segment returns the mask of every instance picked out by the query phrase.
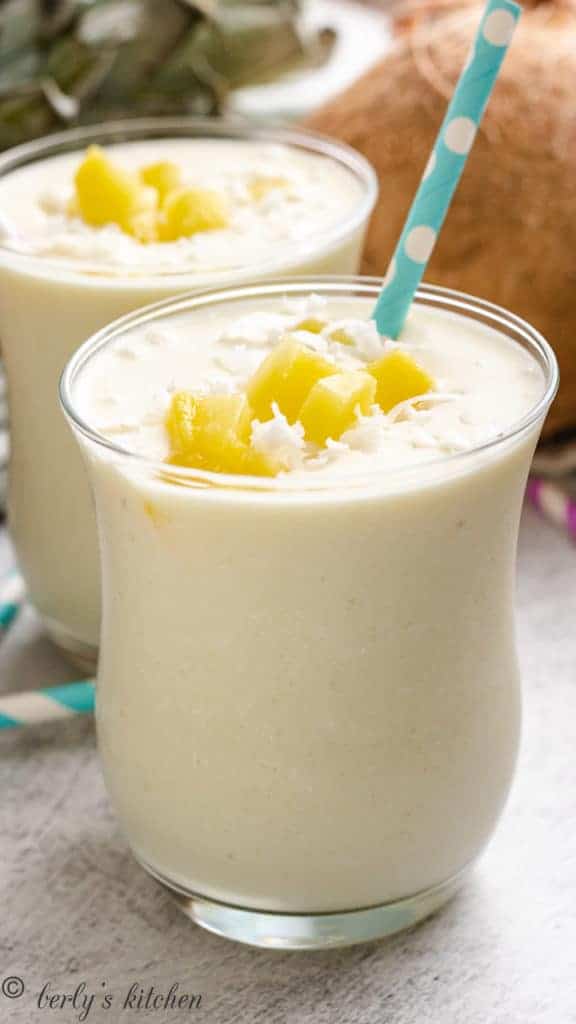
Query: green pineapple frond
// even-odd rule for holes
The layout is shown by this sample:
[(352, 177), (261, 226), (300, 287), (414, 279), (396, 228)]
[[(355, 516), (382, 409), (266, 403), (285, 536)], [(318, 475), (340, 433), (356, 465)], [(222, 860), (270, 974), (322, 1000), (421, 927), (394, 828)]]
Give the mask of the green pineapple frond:
[(325, 60), (334, 42), (330, 29), (304, 41), (298, 26), (298, 3), (291, 0), (161, 0), (76, 0), (0, 0), (0, 149), (70, 125), (121, 116), (156, 114), (220, 114), (230, 88), (265, 80), (298, 66), (317, 66)]

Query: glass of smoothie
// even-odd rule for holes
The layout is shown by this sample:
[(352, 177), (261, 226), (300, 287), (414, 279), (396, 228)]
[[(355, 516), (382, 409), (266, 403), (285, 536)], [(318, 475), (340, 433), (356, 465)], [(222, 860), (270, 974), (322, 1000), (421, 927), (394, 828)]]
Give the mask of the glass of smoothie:
[(137, 861), (174, 893), (190, 916), (204, 927), (249, 944), (286, 948), (312, 948), (356, 942), (392, 933), (430, 914), (456, 891), (493, 832), (510, 788), (519, 739), (520, 691), (513, 609), (516, 541), (525, 482), (537, 438), (557, 385), (557, 364), (548, 343), (520, 318), (479, 299), (429, 286), (421, 288), (397, 343), (381, 337), (370, 319), (381, 281), (357, 278), (311, 278), (214, 291), (158, 304), (106, 327), (76, 353), (61, 379), (61, 400), (89, 468), (99, 519), (104, 594), (97, 716), (100, 749), (110, 795)]
[(30, 597), (56, 642), (78, 662), (91, 667), (98, 648), (100, 593), (96, 530), (85, 473), (58, 408), (57, 384), (64, 365), (81, 342), (110, 321), (145, 304), (189, 290), (261, 278), (278, 273), (349, 273), (357, 270), (365, 228), (376, 197), (375, 176), (366, 161), (347, 147), (304, 132), (191, 119), (154, 119), (71, 131), (14, 149), (0, 156), (0, 336), (8, 380), (12, 447), (9, 480), (10, 526)]

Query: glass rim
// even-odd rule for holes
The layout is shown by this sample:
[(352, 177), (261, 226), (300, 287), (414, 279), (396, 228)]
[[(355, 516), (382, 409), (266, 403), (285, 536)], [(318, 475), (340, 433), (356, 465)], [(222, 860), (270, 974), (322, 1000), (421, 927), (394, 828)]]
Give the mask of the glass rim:
[(375, 170), (367, 159), (347, 144), (304, 128), (293, 128), (279, 121), (261, 121), (254, 123), (246, 119), (230, 117), (223, 118), (159, 116), (143, 118), (124, 119), (72, 128), (23, 143), (0, 153), (0, 181), (20, 168), (40, 160), (79, 150), (85, 145), (100, 142), (108, 144), (174, 137), (252, 140), (286, 145), (332, 160), (349, 171), (362, 184), (362, 193), (358, 203), (344, 220), (336, 221), (333, 228), (307, 240), (296, 240), (281, 247), (290, 256), (281, 256), (271, 264), (270, 260), (253, 264), (247, 268), (240, 264), (214, 271), (208, 271), (202, 283), (202, 274), (192, 268), (180, 269), (164, 265), (157, 266), (143, 263), (116, 266), (111, 271), (100, 263), (63, 258), (53, 258), (42, 254), (26, 252), (0, 238), (0, 252), (30, 266), (41, 266), (44, 273), (59, 271), (75, 278), (100, 277), (111, 283), (128, 281), (135, 282), (156, 278), (199, 279), (201, 288), (225, 287), (227, 283), (243, 282), (259, 274), (265, 266), (269, 276), (284, 273), (283, 268), (291, 264), (290, 255), (293, 251), (300, 259), (325, 251), (353, 233), (369, 218), (378, 197), (378, 180)]
[(415, 295), (415, 302), (464, 315), (476, 312), (492, 329), (512, 328), (519, 338), (510, 338), (517, 344), (524, 344), (538, 361), (545, 375), (545, 388), (537, 402), (518, 420), (505, 431), (466, 450), (380, 472), (367, 470), (342, 477), (326, 476), (314, 479), (316, 474), (310, 473), (310, 480), (299, 475), (295, 481), (290, 473), (273, 478), (219, 473), (189, 467), (173, 466), (164, 461), (139, 454), (115, 442), (92, 427), (75, 408), (73, 391), (76, 380), (91, 360), (102, 350), (128, 330), (155, 322), (164, 317), (224, 302), (279, 296), (299, 297), (302, 292), (328, 295), (349, 294), (376, 298), (383, 284), (383, 278), (332, 275), (280, 278), (238, 287), (206, 289), (201, 292), (191, 292), (154, 303), (117, 319), (90, 337), (78, 348), (65, 367), (59, 381), (59, 396), (62, 409), (74, 431), (98, 447), (154, 473), (159, 482), (184, 484), (193, 489), (230, 490), (264, 494), (277, 493), (308, 494), (312, 492), (343, 491), (358, 486), (374, 486), (416, 473), (420, 475), (439, 466), (451, 467), (469, 464), (474, 457), (501, 447), (525, 434), (545, 416), (558, 390), (559, 371), (555, 352), (542, 334), (520, 317), (491, 302), (456, 290), (428, 284), (421, 285)]

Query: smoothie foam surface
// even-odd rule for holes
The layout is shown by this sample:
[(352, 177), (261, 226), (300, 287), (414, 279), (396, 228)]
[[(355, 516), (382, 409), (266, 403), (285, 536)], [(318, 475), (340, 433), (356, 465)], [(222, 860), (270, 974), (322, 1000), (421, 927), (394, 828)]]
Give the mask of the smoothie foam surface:
[(144, 269), (207, 274), (250, 265), (260, 265), (290, 249), (304, 248), (354, 215), (362, 199), (362, 186), (348, 170), (329, 158), (280, 143), (236, 140), (167, 140), (107, 145), (104, 154), (120, 168), (133, 174), (158, 160), (169, 161), (178, 169), (183, 186), (206, 188), (223, 198), (230, 215), (226, 225), (216, 230), (200, 230), (179, 239), (145, 244), (113, 223), (94, 226), (73, 213), (74, 177), (85, 156), (84, 152), (54, 156), (11, 173), (0, 184), (0, 241), (25, 254), (73, 264), (89, 264), (105, 273), (135, 267)]
[(353, 424), (336, 439), (328, 438), (323, 446), (308, 442), (300, 422), (290, 422), (276, 404), (269, 419), (252, 423), (251, 443), (258, 451), (283, 460), (283, 475), (310, 480), (310, 474), (327, 478), (386, 471), (436, 460), (475, 448), (508, 432), (537, 402), (544, 389), (543, 373), (530, 354), (496, 331), (451, 313), (414, 306), (398, 342), (379, 336), (366, 304), (354, 298), (330, 300), (312, 294), (307, 299), (261, 302), (258, 308), (210, 309), (201, 316), (180, 315), (129, 331), (96, 357), (90, 372), (85, 372), (78, 381), (77, 404), (92, 427), (127, 450), (153, 460), (164, 460), (171, 454), (165, 419), (174, 394), (186, 389), (197, 395), (242, 393), (265, 358), (288, 336), (342, 371), (363, 371), (384, 355), (398, 351), (410, 357), (434, 380), (434, 388), (384, 412), (377, 404), (356, 414)]

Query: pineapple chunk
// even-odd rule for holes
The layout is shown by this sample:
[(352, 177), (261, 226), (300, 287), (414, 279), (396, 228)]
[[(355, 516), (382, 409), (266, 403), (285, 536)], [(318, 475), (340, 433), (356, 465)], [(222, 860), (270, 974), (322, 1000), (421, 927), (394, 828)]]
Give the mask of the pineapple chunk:
[(111, 223), (117, 224), (122, 230), (142, 241), (151, 241), (156, 237), (155, 216), (158, 203), (157, 191), (141, 183), (136, 176), (114, 165), (99, 147), (91, 145), (77, 170), (75, 178), (75, 205), (80, 215), (85, 222), (94, 226), (100, 226)]
[(178, 456), (193, 450), (193, 444), (194, 422), (196, 410), (197, 400), (191, 393), (183, 392), (174, 393), (165, 423), (169, 435), (172, 454)]
[(326, 322), (314, 317), (309, 317), (297, 323), (294, 329), (300, 331), (304, 331), (315, 334), (320, 334), (326, 325)]
[(340, 344), (348, 346), (352, 346), (354, 343), (353, 339), (350, 336), (343, 328), (336, 328), (329, 333), (329, 338), (333, 341)]
[[(320, 334), (329, 326), (327, 322), (315, 317), (310, 317), (299, 322), (294, 329), (316, 334)], [(351, 346), (355, 343), (348, 333), (342, 328), (335, 328), (328, 331), (328, 339), (344, 345)]]
[(206, 435), (216, 432), (220, 434), (232, 435), (244, 444), (249, 443), (253, 415), (245, 396), (241, 394), (212, 394), (197, 399), (194, 420), (194, 428), (197, 438), (199, 434)]
[(252, 449), (250, 445), (251, 424), (253, 415), (245, 396), (241, 394), (194, 396), (185, 391), (174, 395), (166, 420), (172, 450), (168, 461), (172, 464), (225, 473), (270, 476), (276, 475), (282, 467), (267, 456)]
[(226, 227), (229, 222), (227, 205), (224, 197), (216, 191), (194, 187), (187, 187), (170, 192), (164, 201), (162, 215), (159, 225), (159, 233), (161, 241), (174, 241), (182, 237), (188, 237), (198, 232), (208, 231)]
[(196, 430), (195, 443), (205, 468), (215, 471), (260, 476), (275, 476), (283, 467), (266, 454), (255, 451), (251, 446), (251, 430), (254, 414), (244, 394), (210, 395), (198, 400), (194, 425)]
[(273, 416), (272, 406), (275, 402), (291, 424), (295, 422), (311, 388), (320, 380), (336, 372), (336, 367), (299, 342), (287, 337), (262, 362), (249, 381), (247, 387), (248, 399), (257, 419), (264, 422)]
[(287, 180), (281, 177), (275, 176), (255, 175), (248, 187), (252, 199), (258, 202), (266, 196), (272, 190), (285, 188), (288, 184)]
[(251, 447), (247, 447), (244, 456), (242, 463), (242, 467), (239, 471), (246, 475), (272, 477), (277, 476), (280, 471), (287, 467), (274, 461), (271, 456), (265, 453), (258, 451)]
[(317, 382), (311, 390), (302, 407), (299, 418), (307, 439), (321, 446), (330, 438), (336, 440), (355, 423), (358, 410), (367, 415), (375, 399), (376, 382), (370, 374), (362, 371), (339, 372)]
[(161, 205), (169, 193), (179, 188), (181, 184), (181, 173), (179, 167), (171, 161), (159, 161), (142, 167), (140, 171), (140, 179), (142, 183), (157, 190)]
[(402, 351), (396, 350), (384, 355), (367, 367), (369, 373), (375, 378), (377, 383), (376, 400), (382, 409), (386, 413), (402, 401), (424, 394), (434, 389), (434, 379), (424, 370), (408, 355)]

